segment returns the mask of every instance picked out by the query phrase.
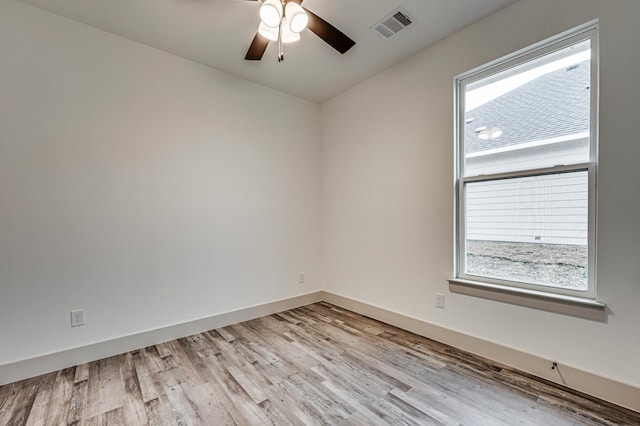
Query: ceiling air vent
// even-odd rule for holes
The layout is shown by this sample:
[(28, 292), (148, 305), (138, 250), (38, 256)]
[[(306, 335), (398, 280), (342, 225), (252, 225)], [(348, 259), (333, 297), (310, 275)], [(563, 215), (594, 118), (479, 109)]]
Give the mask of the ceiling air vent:
[(399, 8), (389, 14), (370, 28), (375, 32), (387, 38), (389, 38), (413, 23), (413, 22), (404, 9)]

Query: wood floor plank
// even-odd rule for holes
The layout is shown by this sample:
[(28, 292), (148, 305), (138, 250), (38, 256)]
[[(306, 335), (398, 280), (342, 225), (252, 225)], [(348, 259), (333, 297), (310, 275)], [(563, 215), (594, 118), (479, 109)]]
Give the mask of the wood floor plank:
[(258, 404), (269, 420), (272, 424), (282, 426), (289, 426), (295, 424), (290, 420), (291, 416), (288, 416), (284, 413), (268, 399)]
[(203, 383), (207, 383), (213, 380), (212, 374), (207, 362), (207, 354), (210, 352), (206, 350), (210, 347), (210, 343), (202, 334), (190, 336), (178, 340), (185, 354), (191, 362), (196, 374), (199, 376)]
[(15, 424), (20, 425), (25, 424), (35, 401), (39, 390), (44, 385), (42, 384), (51, 381), (55, 375), (52, 373), (38, 377), (7, 385), (11, 387), (5, 399), (1, 401), (0, 410), (0, 420), (2, 420), (7, 424)]
[[(204, 387), (213, 399), (218, 410), (227, 410), (225, 416), (231, 419), (233, 423), (244, 424), (253, 424), (257, 422), (269, 423), (266, 416), (257, 404), (267, 399), (237, 366), (235, 362), (235, 350), (233, 345), (235, 338), (231, 343), (221, 337), (216, 343), (216, 351), (203, 352), (210, 376), (214, 379)], [(249, 369), (246, 374), (251, 374)]]
[(148, 422), (145, 409), (144, 400), (134, 361), (134, 353), (130, 352), (122, 356), (120, 365), (122, 404), (122, 414), (125, 419), (134, 424), (145, 424)]
[(56, 402), (53, 394), (54, 380), (44, 380), (35, 395), (34, 400), (25, 423), (27, 425), (37, 425), (42, 423), (46, 417), (47, 408), (53, 398), (55, 403)]
[[(71, 401), (71, 395), (74, 383), (75, 372), (75, 368), (68, 368), (57, 372), (53, 381), (45, 382), (39, 390), (26, 423), (28, 425), (41, 425), (47, 423), (59, 425), (68, 424), (69, 408)], [(51, 386), (47, 385), (51, 382)]]
[(72, 389), (69, 403), (68, 422), (69, 425), (75, 425), (80, 423), (85, 417), (87, 401), (88, 401), (88, 379), (74, 383)]
[(355, 411), (352, 407), (336, 394), (326, 389), (322, 384), (323, 380), (321, 378), (317, 379), (315, 375), (301, 373), (294, 375), (289, 378), (288, 383), (302, 395), (308, 403), (316, 409), (329, 424), (341, 423), (351, 415)]
[(123, 356), (119, 355), (89, 363), (89, 374), (87, 396), (86, 416), (90, 418), (98, 417), (122, 406), (122, 401), (120, 367), (119, 362)]
[(230, 402), (227, 398), (221, 396), (216, 387), (209, 384), (205, 384), (192, 388), (190, 387), (185, 389), (190, 399), (199, 408), (199, 416), (204, 425), (227, 425), (236, 423), (227, 408)]
[(392, 423), (415, 424), (406, 413), (402, 412), (398, 407), (388, 402), (384, 397), (389, 392), (386, 392), (379, 396), (370, 391), (371, 387), (368, 378), (355, 375), (350, 375), (344, 371), (328, 369), (323, 366), (319, 366), (315, 368), (318, 374), (325, 376), (326, 380), (342, 390), (341, 395), (349, 394), (355, 397), (360, 404), (360, 408), (377, 418), (376, 424), (385, 423), (385, 424)]
[(340, 308), (321, 302), (145, 348), (0, 387), (0, 425), (269, 425), (468, 425), (590, 426), (602, 425), (640, 425), (640, 414), (574, 391), (471, 354)]
[(164, 349), (168, 355), (162, 357), (166, 361), (171, 357), (171, 364), (173, 368), (176, 368), (176, 376), (182, 381), (195, 385), (201, 385), (205, 383), (196, 368), (193, 361), (185, 351), (185, 347), (182, 343), (183, 339), (179, 339), (163, 344)]
[(144, 402), (145, 409), (145, 413), (148, 422), (148, 426), (168, 426), (177, 424), (174, 420), (169, 403), (162, 404), (158, 398)]
[(362, 421), (362, 424), (380, 424), (383, 413), (379, 411), (377, 407), (372, 407), (360, 398), (350, 390), (328, 379), (322, 382), (322, 384), (325, 388), (341, 398), (354, 409), (353, 414), (348, 417), (346, 421)]
[(87, 363), (76, 366), (75, 369), (74, 383), (82, 382), (83, 381), (88, 380), (89, 374), (88, 363)]
[(146, 353), (144, 349), (132, 352), (132, 360), (140, 389), (141, 398), (143, 403), (153, 400), (158, 399), (158, 391), (156, 387), (156, 383), (153, 379), (154, 377), (148, 367), (145, 359)]
[(144, 403), (157, 399), (160, 406), (168, 403), (168, 399), (165, 391), (167, 383), (163, 382), (163, 377), (161, 373), (165, 371), (167, 367), (162, 359), (155, 346), (150, 346), (134, 353), (134, 363)]
[(200, 408), (188, 392), (189, 385), (185, 383), (175, 383), (167, 388), (166, 394), (169, 402), (168, 404), (171, 410), (171, 417), (179, 425), (203, 424), (203, 420), (201, 416), (201, 412)]

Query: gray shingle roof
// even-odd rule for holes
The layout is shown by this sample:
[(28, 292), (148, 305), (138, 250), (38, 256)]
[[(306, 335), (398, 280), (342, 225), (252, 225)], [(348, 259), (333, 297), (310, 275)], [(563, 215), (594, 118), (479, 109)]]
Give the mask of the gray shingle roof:
[[(467, 153), (481, 151), (572, 134), (589, 130), (590, 96), (590, 63), (586, 61), (577, 65), (546, 74), (524, 85), (466, 113), (466, 119), (474, 121), (465, 124), (465, 144)], [(476, 134), (476, 130), (485, 126), (489, 128), (498, 127), (504, 132), (502, 136), (492, 140), (480, 140)]]

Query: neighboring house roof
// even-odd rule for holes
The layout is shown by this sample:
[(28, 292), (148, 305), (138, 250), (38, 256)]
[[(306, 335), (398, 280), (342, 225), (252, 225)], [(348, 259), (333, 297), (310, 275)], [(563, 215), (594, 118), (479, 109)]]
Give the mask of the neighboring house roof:
[[(470, 153), (574, 134), (589, 131), (590, 97), (590, 63), (586, 61), (579, 64), (546, 74), (528, 83), (466, 113), (466, 120), (474, 120), (465, 124), (465, 140), (466, 152)], [(477, 137), (476, 130), (485, 126), (489, 128), (497, 127), (504, 132), (501, 137), (491, 140), (483, 140)]]

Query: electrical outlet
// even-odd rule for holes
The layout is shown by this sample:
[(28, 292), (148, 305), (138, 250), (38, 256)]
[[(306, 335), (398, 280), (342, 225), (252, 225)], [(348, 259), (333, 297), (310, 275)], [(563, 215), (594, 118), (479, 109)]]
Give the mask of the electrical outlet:
[(84, 308), (79, 310), (75, 310), (70, 312), (71, 322), (71, 327), (76, 327), (85, 325), (85, 312)]
[(438, 308), (444, 309), (445, 307), (445, 303), (444, 294), (436, 293), (435, 296), (435, 306)]
[(299, 272), (299, 279), (298, 283), (302, 284), (303, 283), (305, 282), (305, 273), (303, 272)]

